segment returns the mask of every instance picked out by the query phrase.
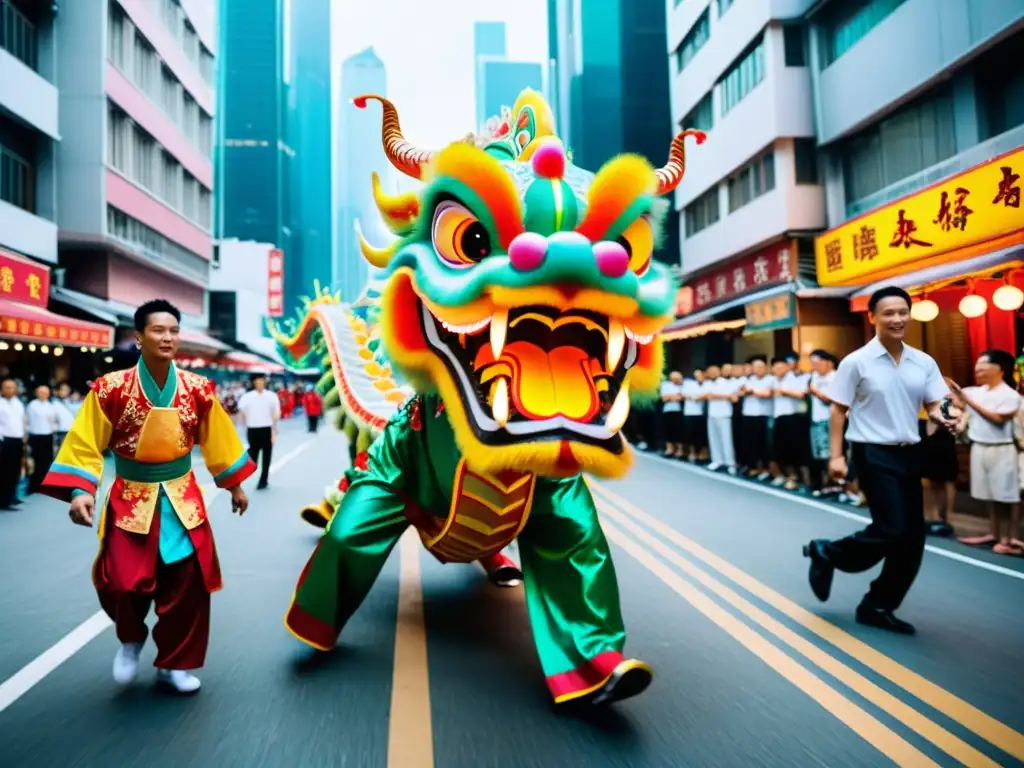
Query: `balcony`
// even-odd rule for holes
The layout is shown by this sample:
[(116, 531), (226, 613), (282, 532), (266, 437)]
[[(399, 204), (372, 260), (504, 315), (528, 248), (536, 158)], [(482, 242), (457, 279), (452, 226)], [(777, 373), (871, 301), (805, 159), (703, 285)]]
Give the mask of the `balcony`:
[[(58, 113), (59, 95), (56, 87), (7, 50), (5, 45), (5, 49), (0, 49), (0, 108), (54, 140), (59, 140), (59, 128)], [(4, 11), (8, 7), (6, 3), (0, 3), (0, 11)]]

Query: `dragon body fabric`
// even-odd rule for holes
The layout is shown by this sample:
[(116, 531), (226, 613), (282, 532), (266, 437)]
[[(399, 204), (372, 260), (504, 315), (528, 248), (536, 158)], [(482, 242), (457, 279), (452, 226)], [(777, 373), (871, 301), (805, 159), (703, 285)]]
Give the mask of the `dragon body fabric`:
[(690, 131), (675, 137), (666, 167), (656, 170), (645, 159), (627, 154), (612, 159), (595, 175), (572, 165), (555, 133), (550, 108), (538, 93), (527, 90), (488, 136), (469, 137), (438, 152), (421, 151), (404, 139), (393, 104), (373, 95), (354, 100), (361, 108), (372, 98), (384, 106), (383, 143), (393, 166), (425, 183), (421, 193), (387, 196), (374, 179), (374, 197), (386, 224), (399, 239), (380, 249), (361, 240), (364, 256), (385, 274), (380, 300), (379, 331), (389, 362), (416, 393), (399, 406), (339, 485), (334, 514), (302, 574), (285, 620), (290, 632), (317, 649), (332, 650), (343, 627), (367, 594), (395, 543), (411, 524), (427, 549), (441, 562), (488, 562), (517, 539), (532, 629), (547, 685), (555, 701), (611, 702), (643, 691), (653, 676), (646, 663), (623, 656), (625, 635), (613, 562), (584, 474), (617, 478), (629, 470), (632, 454), (621, 433), (633, 398), (653, 397), (660, 383), (663, 357), (657, 334), (672, 317), (675, 285), (667, 269), (652, 259), (660, 218), (668, 207), (659, 197), (675, 189), (685, 170), (683, 144)]

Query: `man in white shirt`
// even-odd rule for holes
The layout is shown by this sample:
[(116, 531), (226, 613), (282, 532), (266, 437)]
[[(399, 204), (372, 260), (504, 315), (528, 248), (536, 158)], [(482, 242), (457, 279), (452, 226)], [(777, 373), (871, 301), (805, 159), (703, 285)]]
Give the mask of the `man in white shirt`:
[(742, 442), (746, 465), (751, 476), (760, 477), (765, 474), (770, 459), (768, 445), (769, 421), (772, 414), (773, 401), (773, 378), (767, 373), (767, 362), (765, 356), (755, 356), (751, 363), (751, 373), (745, 381), (741, 413), (743, 427), (742, 434)]
[(48, 386), (42, 385), (35, 389), (36, 398), (29, 403), (26, 409), (26, 425), (29, 449), (33, 460), (33, 470), (29, 479), (28, 493), (32, 494), (39, 491), (54, 459), (54, 436), (59, 426), (59, 419), (57, 407), (50, 399), (50, 390)]
[(672, 371), (667, 380), (662, 382), (660, 392), (662, 403), (662, 416), (665, 429), (666, 441), (664, 454), (666, 457), (683, 458), (683, 434), (682, 411), (683, 377), (679, 371)]
[[(961, 388), (953, 380), (946, 379), (952, 390), (968, 406), (968, 436), (971, 441), (971, 497), (985, 502), (989, 512), (991, 530), (989, 536), (960, 540), (970, 544), (992, 544), (995, 554), (1024, 555), (1024, 543), (1021, 539), (1020, 514), (1020, 483), (1018, 475), (1018, 454), (1014, 436), (1014, 420), (1021, 408), (1021, 398), (1015, 388), (1015, 361), (1011, 354), (1001, 350), (989, 350), (980, 355), (974, 368), (977, 386)], [(1010, 525), (1006, 536), (1002, 536), (996, 504), (1009, 506)]]
[(708, 429), (711, 459), (708, 469), (714, 471), (725, 467), (730, 474), (736, 474), (736, 463), (732, 429), (732, 420), (734, 405), (739, 399), (735, 380), (723, 377), (719, 366), (710, 366), (706, 372), (710, 383), (705, 396), (708, 402)]
[(25, 429), (25, 408), (18, 395), (18, 386), (13, 378), (5, 378), (0, 385), (0, 457), (0, 509), (11, 509), (21, 503), (17, 498), (17, 487), (21, 478), (24, 455)]
[(700, 370), (695, 370), (692, 377), (684, 380), (682, 392), (683, 404), (684, 443), (688, 450), (688, 460), (697, 462), (707, 445), (707, 428), (702, 383), (704, 379), (704, 372)]
[(915, 579), (923, 556), (926, 531), (923, 506), (922, 467), (918, 414), (923, 402), (929, 418), (950, 431), (963, 431), (965, 416), (942, 407), (950, 392), (933, 357), (902, 342), (910, 319), (911, 297), (899, 287), (886, 287), (874, 292), (869, 301), (869, 316), (877, 331), (874, 339), (842, 360), (829, 392), (832, 403), (830, 419), (830, 473), (837, 479), (845, 478), (848, 469), (843, 449), (843, 425), (849, 413), (849, 426), (846, 437), (850, 443), (862, 490), (866, 495), (873, 522), (864, 530), (840, 540), (814, 540), (804, 547), (804, 555), (811, 560), (809, 578), (812, 591), (822, 602), (829, 598), (834, 570), (860, 574), (884, 560), (883, 569), (856, 610), (857, 622), (902, 634), (914, 634), (914, 626), (894, 616)]
[(261, 473), (257, 490), (267, 489), (273, 445), (276, 441), (276, 427), (280, 414), (280, 402), (275, 394), (266, 389), (266, 378), (264, 374), (255, 374), (252, 380), (254, 388), (242, 396), (238, 404), (238, 410), (242, 414), (243, 422), (247, 428), (250, 459), (261, 462)]
[(810, 439), (807, 400), (809, 376), (798, 370), (799, 358), (791, 353), (778, 368), (782, 373), (775, 391), (774, 424), (776, 453), (775, 457), (781, 471), (780, 476), (775, 480), (775, 485), (784, 485), (787, 489), (794, 490), (799, 486), (798, 477), (808, 461)]

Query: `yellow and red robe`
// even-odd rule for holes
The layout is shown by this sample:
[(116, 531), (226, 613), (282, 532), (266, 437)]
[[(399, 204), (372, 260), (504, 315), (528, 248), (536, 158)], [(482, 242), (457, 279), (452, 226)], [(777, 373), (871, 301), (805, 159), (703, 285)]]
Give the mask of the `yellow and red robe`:
[(153, 587), (158, 563), (172, 550), (174, 559), (195, 554), (208, 592), (222, 588), (220, 568), (202, 493), (191, 468), (191, 451), (197, 444), (218, 488), (235, 487), (255, 471), (231, 421), (216, 397), (214, 383), (202, 377), (172, 366), (165, 386), (159, 389), (141, 361), (135, 368), (105, 375), (95, 382), (44, 481), (43, 492), (67, 502), (80, 492), (95, 495), (103, 472), (105, 450), (114, 453), (116, 475), (99, 518), (100, 552), (93, 569), (94, 585), (102, 591), (148, 591)]

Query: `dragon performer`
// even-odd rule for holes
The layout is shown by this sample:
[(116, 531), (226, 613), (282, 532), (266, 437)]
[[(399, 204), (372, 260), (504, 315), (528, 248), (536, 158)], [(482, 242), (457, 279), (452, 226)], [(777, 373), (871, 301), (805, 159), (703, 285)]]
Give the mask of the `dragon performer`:
[(368, 593), (395, 543), (411, 524), (427, 550), (443, 563), (485, 561), (517, 539), (534, 639), (547, 685), (555, 702), (611, 703), (643, 692), (653, 677), (648, 664), (624, 656), (625, 633), (612, 558), (584, 473), (615, 479), (628, 471), (633, 455), (621, 433), (633, 399), (656, 397), (664, 357), (657, 334), (672, 317), (675, 285), (668, 269), (651, 259), (668, 202), (658, 198), (676, 188), (685, 173), (685, 137), (705, 140), (701, 132), (685, 131), (673, 139), (667, 165), (657, 170), (641, 157), (626, 154), (612, 159), (596, 175), (573, 166), (555, 133), (552, 112), (540, 94), (526, 89), (492, 135), (463, 139), (438, 152), (420, 150), (404, 139), (394, 105), (377, 95), (356, 98), (356, 108), (374, 99), (383, 106), (382, 142), (390, 162), (401, 172), (426, 183), (421, 192), (390, 196), (375, 185), (375, 200), (389, 229), (399, 237), (392, 245), (376, 249), (359, 236), (364, 257), (385, 274), (380, 302), (380, 334), (390, 360), (416, 392), (392, 414), (358, 464), (346, 473), (341, 501), (301, 575), (284, 623), (296, 637), (320, 651), (333, 650), (341, 630)]

